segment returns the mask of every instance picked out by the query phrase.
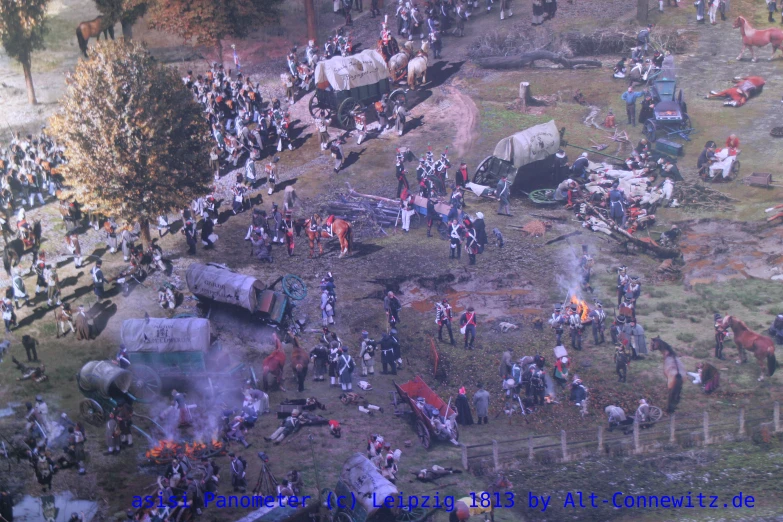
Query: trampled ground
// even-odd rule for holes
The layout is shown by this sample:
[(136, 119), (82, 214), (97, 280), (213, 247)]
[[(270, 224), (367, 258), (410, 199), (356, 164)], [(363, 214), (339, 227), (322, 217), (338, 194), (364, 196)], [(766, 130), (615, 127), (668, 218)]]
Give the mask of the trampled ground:
[[(611, 347), (588, 344), (582, 353), (571, 352), (575, 371), (592, 391), (591, 414), (584, 419), (568, 404), (552, 405), (526, 422), (519, 415), (506, 420), (497, 374), (499, 355), (509, 346), (519, 355), (541, 352), (552, 360), (553, 335), (533, 328), (534, 318), (545, 318), (575, 280), (572, 269), (581, 244), (588, 244), (597, 262), (594, 285), (605, 304), (613, 302), (614, 268), (624, 263), (645, 282), (638, 315), (650, 338), (658, 334), (677, 348), (690, 371), (699, 360), (711, 360), (713, 311), (729, 312), (745, 319), (752, 328), (764, 329), (781, 309), (783, 289), (769, 278), (780, 265), (781, 232), (762, 224), (763, 209), (780, 201), (780, 190), (765, 190), (732, 183), (717, 187), (739, 200), (732, 216), (661, 209), (658, 232), (677, 222), (686, 229), (684, 282), (657, 283), (654, 260), (622, 251), (615, 244), (588, 232), (548, 246), (544, 242), (576, 228), (568, 212), (536, 210), (519, 198), (512, 203), (513, 218), (496, 217), (493, 203), (468, 196), (468, 212), (484, 212), (489, 230), (499, 226), (507, 241), (503, 250), (491, 245), (475, 267), (448, 260), (446, 240), (426, 237), (423, 229), (380, 237), (360, 237), (354, 255), (338, 261), (333, 243), (323, 258), (308, 259), (305, 238), (297, 238), (296, 255), (289, 259), (277, 248), (273, 265), (254, 264), (243, 239), (250, 215), (228, 216), (214, 252), (199, 251), (198, 261), (226, 262), (233, 268), (271, 282), (286, 273), (297, 273), (309, 284), (310, 296), (299, 307), (309, 318), (308, 328), (318, 328), (317, 283), (327, 270), (335, 275), (339, 300), (336, 330), (357, 357), (359, 333), (365, 328), (378, 338), (385, 325), (381, 297), (387, 289), (398, 291), (404, 304), (401, 328), (405, 365), (398, 382), (420, 375), (447, 401), (463, 384), (472, 392), (480, 379), (492, 393), (490, 425), (462, 429), (460, 441), (468, 444), (590, 428), (603, 423), (602, 407), (614, 401), (629, 407), (642, 397), (662, 406), (666, 392), (658, 354), (632, 364), (628, 384), (615, 384)], [(463, 160), (473, 169), (500, 139), (530, 125), (554, 119), (574, 145), (605, 141), (604, 133), (581, 124), (590, 110), (571, 101), (578, 88), (592, 105), (623, 115), (621, 81), (612, 79), (608, 69), (564, 71), (543, 67), (503, 73), (482, 70), (464, 57), (471, 40), (481, 32), (529, 27), (529, 1), (517, 4), (513, 19), (499, 26), (496, 12), (476, 16), (463, 39), (446, 38), (442, 60), (432, 63), (431, 85), (416, 94), (412, 129), (401, 138), (387, 134), (358, 146), (349, 140), (349, 168), (334, 176), (327, 155), (319, 152), (303, 99), (291, 110), (300, 132), (296, 151), (281, 153), (282, 178), (291, 179), (302, 201), (297, 215), (306, 216), (347, 189), (347, 181), (359, 192), (394, 197), (393, 149), (405, 145), (420, 154), (431, 144), (436, 154), (449, 145), (452, 162)], [(706, 139), (721, 141), (733, 131), (742, 139), (742, 174), (776, 171), (781, 155), (768, 133), (779, 113), (780, 62), (735, 62), (740, 37), (727, 21), (716, 27), (695, 26), (691, 6), (665, 13), (661, 25), (684, 27), (694, 43), (685, 56), (677, 56), (678, 73), (697, 132), (680, 162), (687, 177), (693, 176), (696, 157)], [(399, 488), (420, 494), (433, 491), (460, 496), (486, 488), (490, 477), (467, 474), (441, 480), (438, 486), (409, 483), (409, 471), (432, 465), (460, 466), (459, 450), (441, 443), (426, 451), (417, 444), (414, 427), (393, 415), (388, 392), (393, 389), (391, 377), (375, 376), (366, 398), (386, 410), (371, 418), (339, 403), (336, 389), (308, 381), (304, 394), (276, 392), (270, 396), (274, 405), (284, 398), (315, 395), (328, 406), (327, 415), (344, 423), (343, 438), (333, 440), (323, 428), (307, 428), (276, 448), (263, 441), (279, 421), (264, 415), (249, 436), (250, 481), (260, 471), (253, 452), (268, 451), (272, 470), (280, 476), (293, 467), (303, 470), (307, 492), (335, 484), (340, 463), (353, 451), (363, 451), (367, 434), (379, 432), (403, 451)], [(683, 487), (732, 494), (738, 481), (758, 490), (758, 516), (780, 512), (771, 484), (780, 464), (780, 442), (774, 438), (768, 443), (658, 454), (632, 459), (588, 459), (581, 463), (559, 464), (512, 464), (514, 491), (525, 499), (529, 489), (562, 500), (564, 490), (619, 487), (636, 492), (642, 483), (650, 494)], [(163, 314), (155, 303), (157, 285), (166, 278), (182, 285), (188, 262), (182, 237), (165, 237), (161, 244), (174, 265), (173, 277), (157, 276), (126, 298), (114, 295), (95, 320), (101, 335), (90, 343), (54, 338), (54, 325), (44, 301), (19, 313), (22, 326), (11, 335), (13, 354), (19, 359), (21, 334), (37, 336), (51, 381), (42, 385), (14, 382), (17, 375), (7, 360), (0, 368), (0, 409), (9, 401), (22, 403), (41, 392), (54, 410), (75, 416), (81, 397), (73, 376), (86, 361), (111, 357), (116, 351), (122, 319)], [(76, 63), (77, 48), (70, 27), (95, 15), (90, 3), (52, 4), (51, 49), (33, 61), (41, 106), (32, 110), (25, 105), (19, 68), (2, 61), (4, 114), (12, 128), (35, 129), (50, 115), (63, 88), (62, 75)], [(102, 429), (91, 428), (88, 446), (91, 455), (86, 478), (65, 471), (54, 478), (55, 489), (72, 489), (78, 496), (100, 500), (102, 517), (123, 511), (132, 497), (153, 484), (156, 471), (144, 465), (143, 444), (119, 457), (103, 457)], [(707, 400), (696, 387), (686, 384), (680, 411), (732, 416), (741, 405), (768, 405), (781, 397), (780, 375), (758, 384), (756, 364), (734, 365), (734, 347), (728, 342), (723, 389)], [(263, 83), (267, 97), (280, 94), (278, 77), (284, 50), (290, 43), (304, 44), (297, 31), (301, 18), (293, 5), (284, 28), (239, 44), (243, 67)], [(432, 376), (427, 354), (431, 336), (435, 336), (433, 300), (448, 294), (458, 312), (472, 304), (480, 316), (476, 351), (440, 344), (441, 370), (438, 380)], [(554, 27), (587, 31), (612, 23), (635, 33), (623, 2), (577, 0), (576, 6), (563, 2)], [(67, 300), (91, 305), (88, 266), (76, 272), (64, 256), (61, 227), (51, 204), (41, 212), (53, 223), (44, 232), (46, 257), (59, 256)], [(594, 515), (555, 509), (541, 514), (519, 503), (513, 510), (499, 510), (495, 520), (671, 520), (671, 514), (600, 510)], [(163, 61), (199, 71), (212, 59), (207, 50), (193, 50), (138, 25), (133, 36), (146, 40)], [(766, 76), (765, 92), (738, 110), (702, 97), (736, 76), (751, 73)], [(232, 323), (215, 323), (214, 329), (234, 358), (260, 368), (260, 352), (269, 348), (266, 342), (248, 342)], [(555, 97), (557, 103), (533, 114), (522, 114), (513, 107), (520, 81), (530, 81), (535, 95)], [(523, 238), (518, 228), (533, 214), (552, 214), (554, 226), (544, 238)], [(10, 481), (15, 491), (38, 492), (32, 472), (16, 464)], [(369, 48), (378, 28), (365, 14), (356, 21), (355, 38)], [(755, 13), (754, 24), (766, 26), (760, 4), (734, 1), (731, 15)], [(98, 235), (88, 230), (81, 245), (95, 255), (106, 255)], [(245, 514), (237, 510), (211, 511), (209, 519), (234, 520)], [(20, 408), (14, 417), (2, 419), (3, 435), (20, 427)], [(332, 21), (331, 4), (321, 3), (318, 11), (325, 28)], [(502, 319), (522, 326), (504, 335), (495, 327)], [(686, 519), (718, 519), (708, 512), (693, 510)], [(120, 256), (104, 256), (111, 271), (121, 268)], [(262, 193), (264, 209), (283, 198)], [(227, 197), (231, 175), (226, 174), (219, 187)], [(749, 517), (743, 512), (720, 513), (723, 519)], [(601, 56), (606, 67), (616, 62), (616, 56)], [(303, 336), (307, 347), (314, 345), (313, 334)], [(640, 136), (638, 128), (628, 130), (635, 142)], [(225, 458), (222, 484), (229, 482)]]

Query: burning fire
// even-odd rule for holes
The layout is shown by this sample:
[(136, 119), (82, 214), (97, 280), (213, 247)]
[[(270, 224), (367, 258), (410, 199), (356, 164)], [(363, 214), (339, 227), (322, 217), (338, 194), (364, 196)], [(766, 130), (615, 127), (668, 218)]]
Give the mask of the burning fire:
[(585, 323), (589, 321), (589, 316), (590, 310), (587, 302), (583, 300), (572, 294), (570, 298), (570, 302), (577, 305), (577, 313), (580, 313), (581, 322)]
[(152, 462), (159, 464), (166, 464), (170, 462), (180, 453), (192, 459), (208, 458), (225, 452), (224, 444), (218, 440), (213, 440), (208, 443), (204, 443), (196, 441), (191, 443), (185, 442), (184, 445), (170, 440), (160, 440), (158, 444), (146, 452), (146, 457)]

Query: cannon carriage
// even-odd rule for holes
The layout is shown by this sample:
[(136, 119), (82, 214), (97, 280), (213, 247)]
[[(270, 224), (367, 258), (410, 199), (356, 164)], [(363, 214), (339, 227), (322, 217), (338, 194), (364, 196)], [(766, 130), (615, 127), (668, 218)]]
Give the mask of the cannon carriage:
[(314, 76), (316, 89), (309, 102), (309, 113), (316, 118), (322, 111), (340, 127), (346, 130), (354, 129), (354, 113), (365, 105), (378, 101), (385, 94), (389, 94), (390, 105), (407, 103), (407, 97), (404, 89), (394, 89), (388, 67), (382, 55), (377, 50), (366, 50), (355, 55), (343, 57), (335, 57), (317, 63)]

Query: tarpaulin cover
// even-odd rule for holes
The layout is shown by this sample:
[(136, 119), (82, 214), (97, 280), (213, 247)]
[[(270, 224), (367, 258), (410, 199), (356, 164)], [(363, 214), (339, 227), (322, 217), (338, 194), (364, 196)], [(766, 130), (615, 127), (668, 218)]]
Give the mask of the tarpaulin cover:
[(533, 162), (545, 159), (557, 152), (560, 146), (560, 136), (555, 122), (552, 120), (546, 123), (535, 126), (519, 132), (498, 142), (492, 155), (509, 162), (518, 168)]
[(336, 91), (340, 91), (374, 84), (389, 78), (389, 72), (386, 63), (380, 53), (375, 50), (366, 50), (354, 55), (345, 57), (338, 56), (317, 63), (314, 77), (316, 85), (320, 86), (327, 83)]
[(78, 385), (84, 392), (90, 392), (94, 391), (107, 398), (112, 396), (111, 390), (112, 386), (116, 387), (118, 392), (127, 393), (130, 387), (133, 377), (131, 373), (108, 361), (90, 361), (83, 366), (79, 373)]
[(219, 266), (194, 263), (187, 268), (186, 279), (189, 290), (195, 295), (220, 302), (240, 306), (252, 312), (258, 311), (257, 293), (265, 289), (266, 285), (258, 281), (255, 277), (239, 274)]
[[(382, 476), (376, 465), (359, 453), (355, 453), (343, 463), (340, 479), (351, 492), (355, 493), (356, 499), (366, 510), (368, 516), (374, 514), (387, 496), (397, 495), (398, 491), (395, 485)], [(373, 493), (376, 497), (373, 504)]]
[(142, 352), (164, 353), (169, 352), (207, 352), (211, 344), (210, 322), (206, 319), (194, 318), (167, 319), (162, 318), (151, 318), (147, 319), (131, 319), (123, 321), (121, 332), (121, 341), (129, 353)]

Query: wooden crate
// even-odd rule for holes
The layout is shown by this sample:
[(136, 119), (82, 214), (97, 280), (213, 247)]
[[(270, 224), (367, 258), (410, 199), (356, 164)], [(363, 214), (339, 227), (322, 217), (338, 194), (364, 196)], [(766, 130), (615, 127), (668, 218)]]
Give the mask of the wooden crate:
[(748, 185), (769, 188), (772, 186), (772, 173), (753, 173), (742, 181)]

